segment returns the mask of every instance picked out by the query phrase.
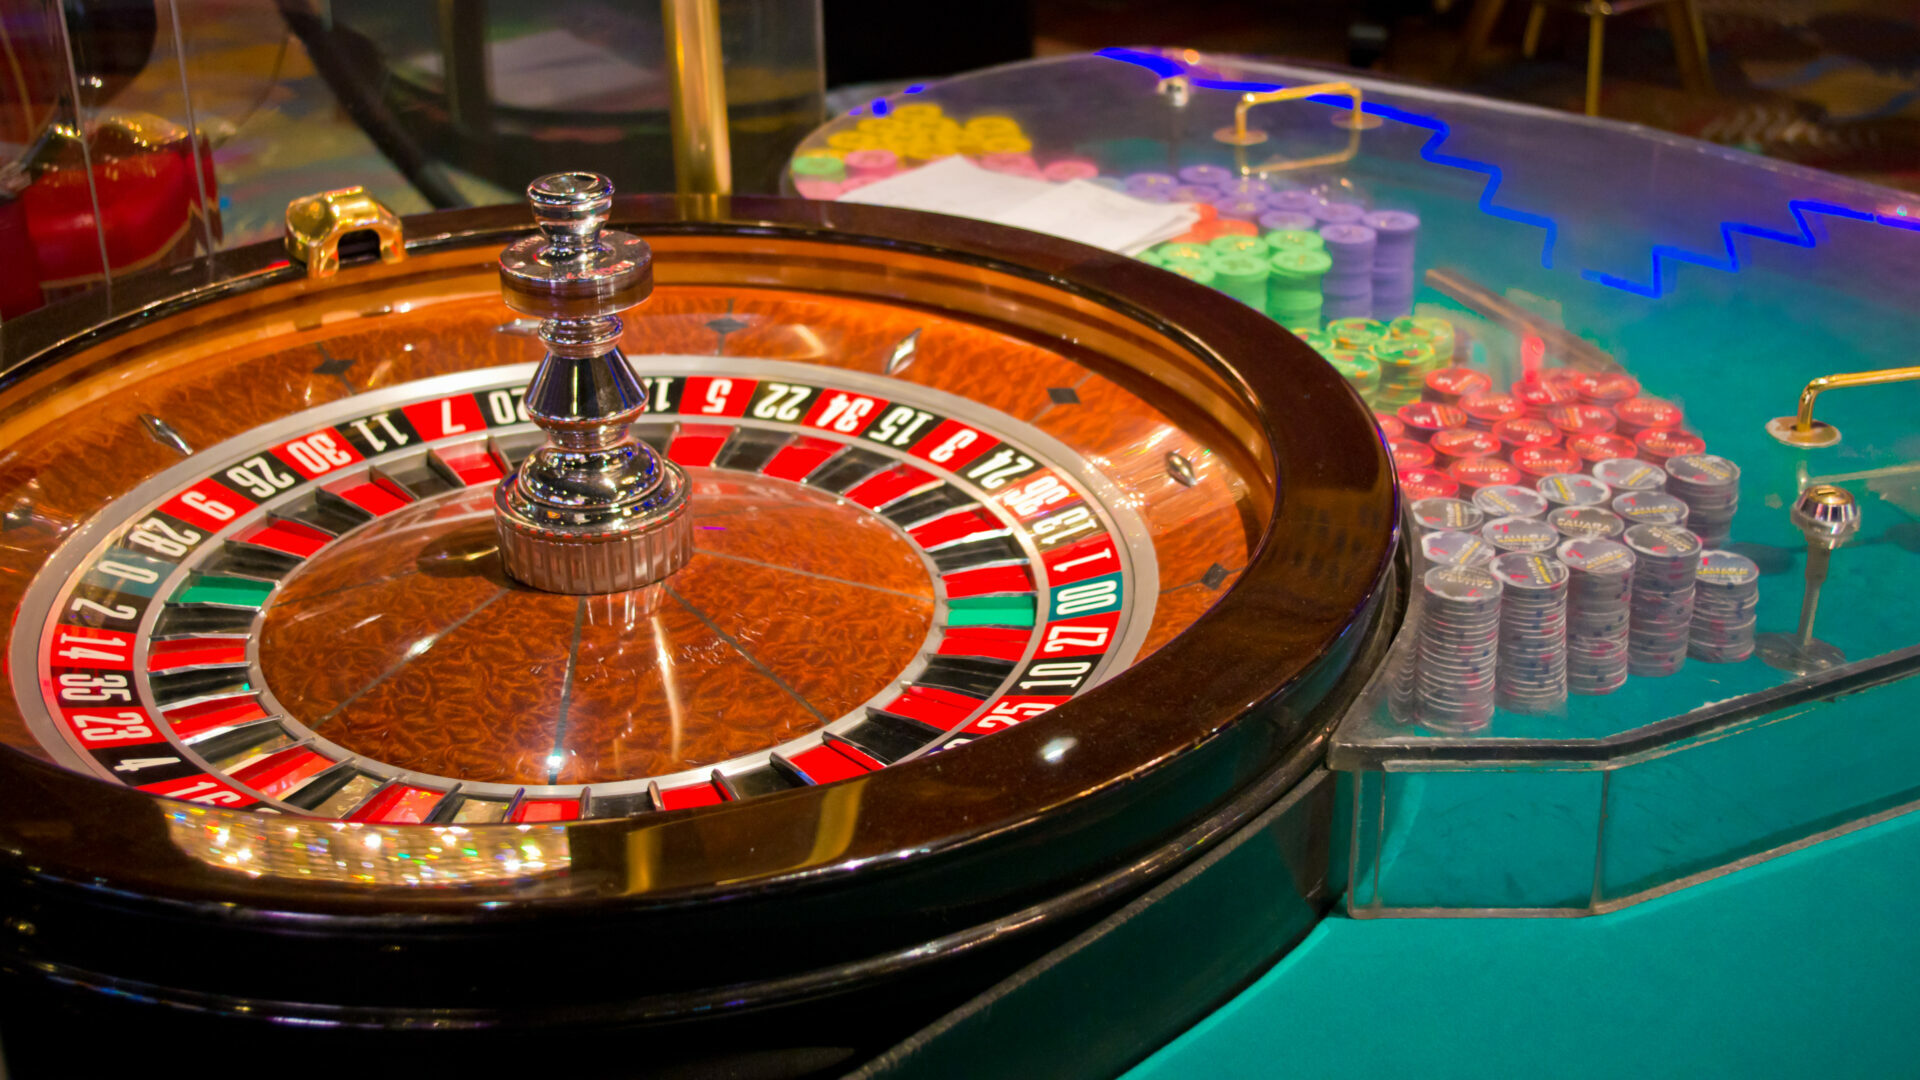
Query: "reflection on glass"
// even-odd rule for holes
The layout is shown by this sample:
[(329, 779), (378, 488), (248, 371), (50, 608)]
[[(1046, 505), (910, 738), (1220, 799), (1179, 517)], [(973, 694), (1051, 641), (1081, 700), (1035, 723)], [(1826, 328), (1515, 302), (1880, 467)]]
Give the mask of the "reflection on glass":
[(334, 822), (294, 822), (179, 804), (166, 808), (169, 839), (182, 852), (208, 865), (249, 875), (367, 885), (448, 886), (523, 879), (556, 874), (572, 864), (567, 833), (562, 827), (525, 825), (475, 830), (461, 825), (396, 828)]

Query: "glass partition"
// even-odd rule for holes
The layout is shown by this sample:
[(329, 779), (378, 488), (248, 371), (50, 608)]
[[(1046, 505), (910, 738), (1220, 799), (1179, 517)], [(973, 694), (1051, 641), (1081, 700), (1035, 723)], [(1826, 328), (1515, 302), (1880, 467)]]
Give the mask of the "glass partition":
[[(788, 188), (810, 197), (933, 207), (1094, 239), (1242, 298), (1318, 347), (1375, 409), (1400, 469), (1410, 563), (1409, 612), (1391, 658), (1338, 732), (1331, 760), (1352, 782), (1353, 911), (1589, 911), (1616, 905), (1905, 806), (1920, 783), (1910, 697), (1920, 610), (1904, 597), (1920, 579), (1920, 388), (1898, 371), (1860, 389), (1843, 377), (1795, 420), (1803, 388), (1819, 378), (1905, 366), (1920, 304), (1920, 198), (1651, 130), (1370, 79), (1189, 51), (1115, 49), (985, 71), (866, 103), (809, 136), (789, 165)], [(1161, 223), (1164, 231), (1086, 228), (1093, 220)]]

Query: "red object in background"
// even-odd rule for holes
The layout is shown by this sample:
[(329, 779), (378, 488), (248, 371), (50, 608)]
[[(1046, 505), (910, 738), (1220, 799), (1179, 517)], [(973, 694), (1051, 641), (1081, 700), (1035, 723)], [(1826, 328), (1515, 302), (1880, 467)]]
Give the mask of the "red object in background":
[(187, 139), (174, 146), (97, 162), (91, 169), (94, 190), (90, 190), (86, 169), (72, 166), (55, 167), (40, 173), (21, 195), (44, 286), (54, 290), (84, 284), (102, 276), (100, 235), (95, 231), (94, 200), (97, 195), (105, 236), (106, 258), (116, 274), (161, 263), (171, 256), (192, 253), (198, 241), (196, 219), (201, 208), (200, 183), (205, 180), (208, 201), (217, 205), (211, 153), (203, 144), (198, 177)]
[(29, 231), (25, 206), (18, 199), (4, 199), (0, 204), (0, 266), (6, 267), (6, 273), (0, 275), (0, 319), (13, 318), (39, 307), (43, 302), (43, 295), (39, 285), (41, 275)]
[[(34, 167), (34, 180), (21, 192), (16, 205), (31, 245), (38, 282), (49, 296), (76, 289), (103, 278), (102, 241), (111, 272), (120, 274), (194, 255), (203, 240), (200, 216), (206, 214), (216, 239), (220, 234), (216, 182), (210, 146), (158, 118), (130, 114), (104, 121), (93, 130), (90, 171), (80, 163), (87, 159), (73, 143), (56, 147)], [(7, 315), (16, 301), (9, 294)]]

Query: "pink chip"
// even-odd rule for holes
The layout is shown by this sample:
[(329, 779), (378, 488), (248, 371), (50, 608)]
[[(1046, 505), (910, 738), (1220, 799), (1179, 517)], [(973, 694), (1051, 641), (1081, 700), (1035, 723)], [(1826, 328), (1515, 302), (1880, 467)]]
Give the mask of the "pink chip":
[(1056, 182), (1094, 179), (1100, 175), (1100, 169), (1091, 162), (1077, 159), (1067, 159), (1051, 163), (1042, 170), (1043, 179)]

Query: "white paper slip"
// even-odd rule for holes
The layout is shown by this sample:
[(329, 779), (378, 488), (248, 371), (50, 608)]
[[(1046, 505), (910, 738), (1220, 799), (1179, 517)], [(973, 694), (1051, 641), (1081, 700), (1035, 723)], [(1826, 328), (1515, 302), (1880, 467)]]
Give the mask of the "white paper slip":
[(1059, 184), (984, 170), (956, 155), (848, 192), (841, 201), (912, 209), (969, 217), (1044, 233), (1129, 255), (1188, 231), (1198, 220), (1198, 212), (1181, 203), (1150, 203), (1082, 180)]
[(1182, 203), (1151, 203), (1079, 179), (1061, 185), (1049, 185), (1050, 190), (993, 217), (997, 222), (1049, 234), (1117, 252), (1133, 253), (1187, 231), (1198, 221), (1198, 212)]
[(992, 221), (997, 213), (1050, 191), (1055, 186), (1045, 181), (1009, 175), (979, 168), (962, 156), (951, 156), (847, 192), (839, 201), (935, 212)]

